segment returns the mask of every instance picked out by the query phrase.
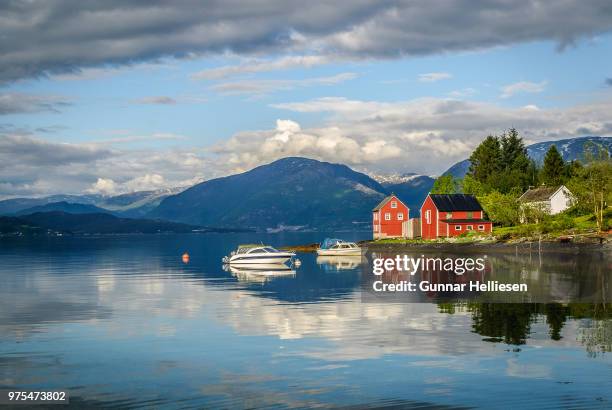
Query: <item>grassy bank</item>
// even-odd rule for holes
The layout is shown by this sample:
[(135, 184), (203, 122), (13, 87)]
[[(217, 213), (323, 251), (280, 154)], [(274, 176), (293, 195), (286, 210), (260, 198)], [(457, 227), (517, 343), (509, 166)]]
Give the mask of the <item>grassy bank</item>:
[[(368, 243), (387, 244), (421, 245), (434, 244), (481, 244), (526, 242), (531, 241), (564, 242), (601, 242), (610, 240), (609, 232), (598, 232), (595, 218), (592, 214), (575, 216), (566, 213), (546, 217), (541, 223), (533, 223), (502, 227), (498, 226), (494, 227), (492, 235), (483, 235), (474, 231), (469, 232), (457, 237), (441, 238), (434, 240), (396, 238), (367, 241)], [(609, 208), (604, 214), (604, 225), (609, 228), (612, 212)]]

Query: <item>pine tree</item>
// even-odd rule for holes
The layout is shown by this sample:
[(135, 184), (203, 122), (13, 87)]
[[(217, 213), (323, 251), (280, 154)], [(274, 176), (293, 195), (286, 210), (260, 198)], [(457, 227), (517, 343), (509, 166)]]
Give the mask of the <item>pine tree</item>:
[(469, 158), (470, 162), (469, 174), (475, 179), (483, 184), (487, 185), (498, 175), (502, 168), (500, 142), (498, 137), (492, 136), (490, 135), (476, 148)]
[(501, 140), (501, 157), (502, 168), (509, 170), (515, 170), (526, 171), (529, 161), (526, 149), (522, 139), (518, 134), (517, 129), (511, 128), (507, 134), (502, 135)]
[(555, 145), (551, 145), (545, 156), (542, 171), (542, 182), (550, 186), (562, 184), (565, 173), (565, 164), (560, 154)]

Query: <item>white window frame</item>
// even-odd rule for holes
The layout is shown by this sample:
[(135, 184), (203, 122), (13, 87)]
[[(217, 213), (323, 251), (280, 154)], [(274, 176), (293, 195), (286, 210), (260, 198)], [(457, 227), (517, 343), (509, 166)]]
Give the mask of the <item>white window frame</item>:
[(397, 201), (392, 201), (391, 203), (391, 207), (392, 209), (396, 209), (397, 207)]
[(484, 231), (485, 229), (485, 225), (481, 225), (483, 224), (479, 225), (478, 226), (478, 230), (480, 231)]
[(466, 228), (466, 230), (474, 230), (473, 227), (473, 225), (467, 225)]
[(391, 213), (385, 213), (385, 219), (386, 221), (390, 221), (391, 219)]
[(461, 225), (455, 225), (454, 228), (455, 231), (460, 231), (462, 230)]
[(373, 230), (375, 231), (373, 232), (378, 232), (378, 225), (374, 225)]
[(426, 210), (425, 214), (426, 222), (427, 224), (431, 224), (431, 210)]
[(398, 221), (402, 221), (404, 220), (403, 213), (401, 212), (397, 214), (397, 219)]
[(378, 219), (378, 212), (375, 212), (374, 215), (374, 220), (377, 221)]

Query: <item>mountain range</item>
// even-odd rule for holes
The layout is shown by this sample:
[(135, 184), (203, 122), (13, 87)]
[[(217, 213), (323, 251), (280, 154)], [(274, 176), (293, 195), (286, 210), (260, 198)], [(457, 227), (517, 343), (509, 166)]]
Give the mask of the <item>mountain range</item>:
[[(298, 157), (290, 157), (278, 160), (243, 173), (205, 181), (188, 188), (178, 188), (173, 190), (145, 191), (109, 197), (97, 195), (57, 195), (44, 198), (19, 198), (0, 201), (0, 214), (27, 219), (31, 225), (34, 221), (44, 228), (61, 228), (70, 231), (69, 224), (81, 224), (86, 215), (96, 215), (96, 221), (112, 221), (108, 218), (147, 218), (158, 223), (163, 220), (194, 226), (205, 226), (226, 229), (250, 229), (274, 231), (291, 230), (346, 230), (369, 229), (372, 208), (388, 194), (395, 193), (410, 209), (410, 217), (416, 217), (423, 201), (435, 181), (434, 177), (412, 174), (376, 175), (370, 176), (353, 170), (347, 166)], [(586, 141), (593, 141), (612, 149), (612, 139), (603, 137), (585, 137), (558, 141), (538, 143), (527, 147), (528, 155), (540, 164), (549, 147), (555, 143), (566, 161), (581, 158)], [(469, 167), (469, 159), (454, 165), (444, 173), (463, 178)], [(59, 226), (31, 218), (33, 214), (51, 218), (60, 215), (66, 225)], [(113, 220), (113, 229), (124, 232), (121, 221)], [(80, 219), (71, 219), (65, 214), (82, 215)], [(150, 233), (166, 228), (146, 228)], [(133, 222), (125, 222), (138, 232)]]
[[(533, 144), (526, 147), (528, 156), (536, 162), (541, 167), (544, 157), (550, 146), (555, 145), (565, 161), (580, 160), (584, 154), (585, 144), (590, 142), (598, 144), (606, 148), (609, 152), (612, 151), (612, 138), (608, 137), (592, 136), (587, 136), (583, 137), (575, 138), (553, 141), (549, 141)], [(462, 179), (468, 172), (470, 165), (469, 158), (455, 164), (442, 174), (445, 175), (451, 175), (456, 178)]]
[(39, 212), (61, 211), (71, 213), (111, 213), (117, 216), (132, 218), (142, 217), (159, 205), (164, 198), (181, 192), (186, 187), (144, 191), (140, 191), (113, 196), (104, 196), (96, 194), (74, 195), (55, 195), (37, 198), (13, 198), (0, 201), (0, 215), (21, 215)]

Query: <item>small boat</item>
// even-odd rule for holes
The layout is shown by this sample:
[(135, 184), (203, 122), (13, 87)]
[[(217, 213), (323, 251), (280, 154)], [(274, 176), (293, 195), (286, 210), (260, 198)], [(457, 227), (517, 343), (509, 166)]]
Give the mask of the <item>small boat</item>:
[(234, 265), (272, 264), (281, 265), (291, 260), (295, 257), (295, 253), (291, 252), (281, 251), (267, 245), (239, 245), (236, 251), (231, 252), (229, 256), (224, 257), (222, 261), (227, 264)]
[(339, 239), (334, 239), (326, 238), (322, 243), (319, 249), (317, 249), (317, 254), (321, 256), (356, 256), (361, 255), (361, 248), (357, 244), (353, 242), (349, 242)]
[(274, 278), (281, 277), (295, 277), (296, 271), (290, 267), (284, 264), (262, 264), (246, 265), (239, 264), (241, 265), (225, 265), (224, 270), (231, 272), (239, 281), (260, 282), (265, 282)]

